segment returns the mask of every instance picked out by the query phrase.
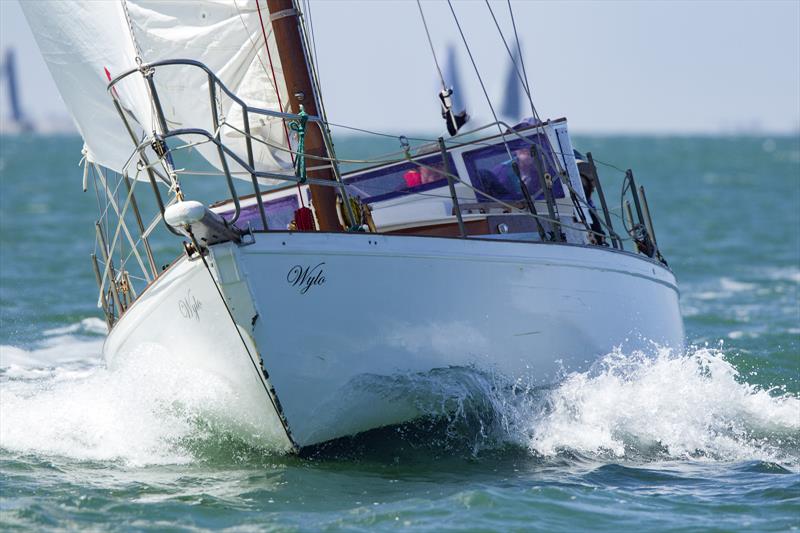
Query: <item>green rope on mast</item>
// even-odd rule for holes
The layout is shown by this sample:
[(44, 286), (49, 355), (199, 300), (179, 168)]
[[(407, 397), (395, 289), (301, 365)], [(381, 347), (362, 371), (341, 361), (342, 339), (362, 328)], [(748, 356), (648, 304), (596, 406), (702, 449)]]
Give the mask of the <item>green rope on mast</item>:
[(307, 180), (305, 155), (304, 146), (307, 121), (308, 121), (308, 115), (305, 111), (303, 105), (300, 105), (299, 115), (300, 119), (289, 122), (289, 128), (296, 133), (298, 141), (297, 150), (297, 157), (295, 163), (295, 174), (298, 179), (300, 184), (305, 184)]
[[(298, 186), (307, 182), (306, 160), (304, 147), (305, 143), (305, 136), (307, 129), (308, 114), (306, 113), (303, 105), (299, 105), (299, 120), (292, 120), (288, 125), (290, 129), (296, 133), (298, 141), (296, 152), (297, 156), (295, 162), (295, 174), (298, 179)], [(363, 230), (357, 220), (353, 220), (348, 229), (349, 232), (359, 232)], [(355, 210), (361, 212), (357, 201), (353, 205), (354, 199), (350, 198), (349, 200), (343, 198), (342, 202), (348, 201), (351, 202), (351, 210)]]

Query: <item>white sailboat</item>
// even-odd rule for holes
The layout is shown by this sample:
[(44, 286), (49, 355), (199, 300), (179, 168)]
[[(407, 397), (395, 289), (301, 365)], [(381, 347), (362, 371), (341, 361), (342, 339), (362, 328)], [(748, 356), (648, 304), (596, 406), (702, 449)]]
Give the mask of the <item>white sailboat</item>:
[[(427, 145), (351, 173), (340, 172), (322, 102), (302, 11), (292, 0), (203, 0), (189, 3), (160, 0), (68, 1), (22, 3), (42, 52), (85, 141), (86, 182), (95, 182), (100, 205), (95, 270), (109, 333), (103, 350), (110, 366), (124, 364), (144, 349), (156, 347), (175, 365), (211, 371), (235, 389), (248, 415), (241, 418), (250, 436), (273, 449), (291, 451), (430, 414), (394, 386), (407, 377), (463, 367), (542, 385), (554, 382), (563, 369), (582, 369), (620, 344), (682, 347), (683, 333), (676, 280), (658, 250), (644, 195), (628, 173), (628, 219), (624, 240), (614, 230), (591, 158), (576, 160), (565, 119), (532, 122), (516, 127), (498, 124)], [(229, 188), (230, 198), (209, 206), (190, 195), (191, 180), (209, 173)], [(166, 269), (158, 269), (150, 239), (155, 231), (166, 226), (172, 234), (178, 256)], [(198, 152), (211, 166), (202, 171), (187, 171), (179, 161), (186, 149)], [(584, 190), (579, 165), (587, 171), (603, 207), (596, 210)]]

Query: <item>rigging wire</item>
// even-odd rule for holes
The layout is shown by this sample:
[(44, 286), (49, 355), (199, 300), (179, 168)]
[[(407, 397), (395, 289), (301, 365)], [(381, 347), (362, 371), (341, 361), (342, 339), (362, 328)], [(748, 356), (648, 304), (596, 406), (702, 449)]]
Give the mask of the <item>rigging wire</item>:
[[(450, 178), (468, 188), (476, 194), (487, 198), (503, 206), (519, 212), (519, 208), (503, 200), (497, 198), (479, 189), (463, 180), (460, 176), (451, 172), (447, 172), (439, 168), (424, 164), (418, 161), (412, 161), (417, 167), (428, 169), (434, 172)], [(555, 219), (542, 215), (534, 214), (523, 210), (520, 214), (532, 217), (537, 220), (544, 220), (562, 227), (576, 230), (582, 232), (592, 233), (598, 236), (606, 236), (592, 230), (589, 226), (583, 227), (575, 226), (565, 222), (561, 218)], [(588, 204), (580, 199), (577, 200), (588, 207)], [(542, 189), (534, 192), (536, 197)], [(613, 234), (611, 228), (607, 227), (610, 233)], [(607, 225), (602, 221), (600, 221), (601, 225)], [(408, 152), (406, 158), (411, 158)], [(416, 195), (421, 193), (412, 193)]]
[(533, 104), (530, 86), (521, 47), (516, 25), (514, 12), (511, 4), (511, 0), (507, 0), (508, 7), (514, 33), (516, 45), (519, 52), (519, 61), (522, 69), (525, 82), (526, 91), (528, 95), (534, 113), (534, 117), (540, 122), (542, 122)]
[[(488, 0), (484, 0), (487, 6), (503, 43), (512, 62), (512, 64), (529, 101), (536, 128), (542, 135), (546, 137), (542, 122), (534, 105), (529, 86), (526, 72), (524, 80), (516, 61), (509, 47), (502, 30), (491, 6)], [(519, 61), (522, 65), (523, 70), (525, 69), (521, 49), (512, 8), (509, 0), (508, 1), (509, 9), (512, 21), (517, 49), (519, 53)], [(555, 156), (556, 152), (554, 147), (548, 142), (547, 144), (551, 153)], [(561, 167), (559, 159), (554, 157), (560, 175)]]
[(509, 159), (513, 159), (510, 149), (506, 140), (504, 131), (499, 124), (499, 120), (484, 83), (481, 75), (471, 51), (452, 4), (451, 0), (447, 0), (447, 2), (461, 37), (482, 89), (494, 119), (498, 124), (498, 129), (500, 133), (509, 158)]
[(309, 30), (306, 24), (304, 12), (299, 9), (298, 24), (301, 35), (303, 53), (310, 71), (313, 95), (317, 106), (317, 113), (322, 119), (320, 126), (321, 134), (326, 152), (331, 158), (331, 164), (334, 181), (341, 187), (338, 191), (342, 196), (347, 218), (353, 221), (353, 214), (350, 199), (343, 185), (341, 172), (337, 162), (335, 148), (330, 130), (327, 124), (327, 114), (322, 94), (321, 84), (315, 58), (316, 51), (315, 43), (312, 43), (314, 50), (309, 47)]
[[(533, 117), (538, 121), (540, 121), (538, 114), (535, 108), (526, 78), (524, 78), (509, 46), (493, 10), (488, 0), (485, 0), (486, 5), (490, 13), (505, 48), (512, 62), (512, 64), (519, 80), (525, 92), (530, 105)], [(519, 53), (519, 61), (524, 67), (524, 63), (522, 59), (522, 54), (515, 28), (516, 47)]]
[[(323, 162), (351, 164), (388, 165), (405, 161), (406, 157), (400, 157), (405, 151), (394, 151), (366, 159), (329, 157), (305, 154), (305, 158)], [(332, 126), (364, 133), (385, 138), (398, 139), (398, 135), (380, 132), (330, 122), (326, 122), (326, 126)], [(255, 137), (250, 138), (255, 142), (276, 150), (288, 152), (294, 155), (301, 155), (296, 150)], [(195, 142), (189, 142), (183, 145), (179, 145), (171, 148), (173, 152), (192, 148), (202, 144), (211, 143), (208, 139)], [(437, 142), (432, 139), (402, 136), (409, 140), (425, 143), (414, 150), (420, 150), (425, 148), (426, 144), (431, 144)], [(595, 163), (615, 170), (624, 175), (626, 171), (613, 164), (594, 158)], [(183, 174), (212, 175), (225, 175), (217, 172), (189, 171), (182, 169), (176, 173)], [(509, 129), (506, 135), (512, 135), (525, 142), (532, 143), (530, 139), (518, 131)], [(465, 141), (464, 145), (477, 146), (495, 146), (493, 142)], [(226, 126), (240, 134), (246, 136), (246, 132), (227, 122), (221, 122), (220, 127)], [(462, 135), (472, 134), (496, 125), (492, 123)], [(551, 153), (555, 156), (562, 156), (566, 154), (552, 148)], [(309, 169), (330, 168), (330, 164)], [(251, 174), (248, 172), (232, 172), (232, 174)], [(509, 126), (503, 122), (499, 122), (500, 126)], [(536, 131), (540, 131), (540, 127), (536, 127)], [(151, 166), (157, 164), (152, 162)]]
[(303, 12), (308, 19), (309, 23), (309, 30), (311, 37), (313, 62), (311, 63), (314, 70), (318, 85), (317, 89), (319, 92), (321, 101), (323, 100), (321, 90), (321, 79), (316, 64), (316, 60), (318, 57), (313, 20), (311, 10), (311, 4), (310, 0), (304, 0), (305, 8), (304, 6)]
[(417, 0), (417, 4), (426, 34), (433, 58), (441, 83), (443, 91), (447, 91), (446, 83), (441, 69), (436, 55), (435, 50), (429, 30), (424, 13), (422, 9), (420, 0)]
[[(300, 10), (299, 22), (302, 30), (304, 46), (304, 50), (308, 59), (318, 108), (318, 114), (322, 119), (325, 126), (325, 132), (320, 125), (321, 133), (330, 153), (331, 157), (335, 160), (335, 149), (330, 130), (327, 124), (327, 113), (322, 90), (322, 85), (318, 65), (318, 56), (310, 0), (304, 0), (305, 7)], [(334, 163), (333, 170), (338, 180), (341, 180), (341, 174), (337, 166)], [(307, 17), (308, 19), (308, 25), (305, 23)], [(307, 46), (310, 41), (311, 47)]]
[[(302, 31), (303, 47), (304, 53), (310, 66), (311, 79), (313, 87), (318, 116), (322, 119), (318, 126), (330, 158), (332, 170), (336, 181), (341, 182), (341, 172), (338, 166), (335, 147), (327, 118), (327, 112), (323, 95), (321, 80), (317, 63), (317, 56), (315, 39), (310, 10), (310, 1), (306, 0), (309, 20), (309, 26), (305, 21), (306, 16), (302, 9), (299, 18), (299, 23)], [(310, 40), (312, 44), (310, 49), (308, 44)], [(309, 40), (309, 31), (310, 29), (311, 35)]]
[[(255, 0), (257, 11), (262, 33), (264, 40), (264, 44), (269, 62), (277, 97), (280, 110), (283, 112), (284, 110), (275, 72), (268, 41), (260, 5), (258, 0)], [(282, 121), (283, 126), (287, 141), (287, 145), (291, 145), (290, 135), (285, 121)], [(294, 158), (292, 158), (293, 162), (294, 164)]]
[[(269, 77), (269, 73), (267, 67), (262, 58), (258, 53), (259, 44), (253, 39), (252, 33), (245, 22), (244, 17), (238, 4), (238, 0), (234, 0), (234, 5), (237, 11), (239, 18), (251, 44), (255, 56), (265, 74)], [(269, 80), (273, 82), (273, 86), (277, 94), (278, 89), (273, 80)]]

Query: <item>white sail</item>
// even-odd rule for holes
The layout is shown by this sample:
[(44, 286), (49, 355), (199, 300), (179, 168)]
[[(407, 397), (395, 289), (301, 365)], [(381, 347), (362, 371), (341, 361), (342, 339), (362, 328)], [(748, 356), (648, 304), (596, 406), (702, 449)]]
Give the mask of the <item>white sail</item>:
[[(21, 2), (24, 11), (53, 77), (85, 141), (88, 159), (116, 171), (123, 171), (135, 148), (106, 90), (109, 79), (137, 66), (137, 59), (145, 63), (171, 59), (192, 59), (207, 65), (230, 90), (252, 107), (278, 111), (288, 111), (288, 101), (279, 58), (265, 5), (260, 13), (255, 0), (201, 0), (189, 2), (162, 0), (125, 0), (98, 2), (87, 0)], [(169, 128), (200, 128), (214, 133), (207, 79), (199, 68), (186, 66), (165, 66), (156, 70), (154, 81)], [(287, 133), (281, 120), (249, 113), (251, 133), (264, 142), (253, 142), (253, 157), (257, 170), (283, 173), (291, 172), (292, 164)], [(136, 72), (117, 85), (116, 92), (139, 137), (157, 130), (150, 96), (143, 77)], [(244, 130), (241, 108), (219, 91), (217, 105), (223, 126), (220, 130), (223, 142), (246, 162), (247, 154), (243, 135), (236, 130)], [(216, 147), (210, 143), (198, 147), (198, 151), (214, 166), (222, 168)], [(242, 170), (229, 160), (232, 171)], [(265, 45), (265, 34), (270, 47), (269, 54)]]
[[(108, 79), (136, 66), (136, 54), (122, 4), (118, 2), (91, 2), (84, 0), (20, 2), (22, 8), (53, 78), (84, 140), (87, 159), (116, 171), (122, 171), (133, 151), (133, 143), (113, 104), (107, 89)], [(141, 76), (134, 76), (123, 82), (116, 90), (120, 101), (144, 127), (150, 128), (151, 116), (146, 86)]]
[[(192, 59), (202, 62), (214, 72), (229, 89), (250, 106), (275, 111), (288, 111), (288, 100), (277, 49), (272, 34), (268, 11), (253, 0), (203, 0), (188, 2), (169, 0), (126, 0), (135, 42), (143, 58), (148, 62), (171, 59)], [(160, 67), (154, 79), (169, 128), (202, 128), (213, 133), (208, 83), (204, 73), (195, 67), (185, 66)], [(253, 142), (255, 167), (259, 170), (281, 172), (292, 169), (292, 159), (288, 150), (287, 134), (282, 120), (250, 113), (249, 118), (252, 133), (266, 143)], [(225, 124), (221, 129), (223, 142), (246, 161), (246, 151), (241, 107), (218, 91), (218, 107)], [(207, 160), (219, 168), (219, 159), (215, 145), (205, 144), (197, 148)], [(265, 47), (265, 35), (270, 51)]]

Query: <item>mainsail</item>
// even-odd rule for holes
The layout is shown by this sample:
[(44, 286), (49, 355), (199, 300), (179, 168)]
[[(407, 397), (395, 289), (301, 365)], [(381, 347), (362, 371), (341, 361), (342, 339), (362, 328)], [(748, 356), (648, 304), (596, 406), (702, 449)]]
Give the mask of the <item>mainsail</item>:
[[(250, 106), (275, 111), (287, 111), (288, 99), (268, 14), (260, 12), (256, 0), (202, 0), (190, 2), (163, 0), (123, 0), (104, 2), (85, 0), (60, 0), (21, 3), (46, 62), (85, 142), (87, 160), (123, 173), (134, 151), (133, 144), (107, 90), (109, 80), (139, 65), (169, 59), (189, 59), (201, 62), (211, 69), (229, 89)], [(200, 128), (213, 132), (207, 77), (201, 69), (185, 65), (159, 67), (153, 78), (169, 129)], [(281, 120), (261, 115), (249, 114), (252, 134), (264, 142), (253, 143), (256, 170), (275, 172), (291, 172), (292, 164), (287, 133)], [(151, 96), (142, 75), (134, 72), (114, 87), (115, 94), (141, 139), (157, 130)], [(219, 128), (224, 143), (237, 154), (245, 155), (242, 110), (228, 98), (217, 97), (216, 107), (224, 124)], [(214, 166), (220, 166), (218, 152), (212, 144), (198, 146), (198, 151)]]

